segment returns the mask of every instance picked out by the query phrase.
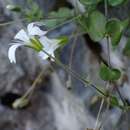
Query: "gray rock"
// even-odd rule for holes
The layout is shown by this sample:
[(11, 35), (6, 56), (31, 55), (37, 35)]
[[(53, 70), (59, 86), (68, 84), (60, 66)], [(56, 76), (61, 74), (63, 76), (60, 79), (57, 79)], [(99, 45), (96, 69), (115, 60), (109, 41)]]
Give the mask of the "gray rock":
[[(50, 76), (51, 79), (50, 82), (45, 82), (39, 83), (41, 87), (36, 89), (31, 100), (31, 105), (25, 109), (21, 110), (15, 110), (8, 107), (0, 103), (0, 129), (5, 130), (53, 130), (84, 130), (87, 128), (93, 128), (95, 121), (90, 112), (88, 111), (92, 97), (96, 94), (95, 90), (88, 87), (73, 78), (72, 79), (72, 90), (70, 91), (67, 90), (65, 84), (66, 79), (68, 79), (68, 74), (65, 73), (63, 69), (59, 68), (58, 67), (57, 72), (59, 74), (53, 73)], [(33, 50), (26, 48), (20, 48), (17, 52), (17, 64), (10, 64), (7, 54), (10, 42), (15, 34), (19, 29), (24, 27), (24, 24), (20, 20), (18, 15), (14, 15), (5, 9), (6, 4), (14, 2), (18, 3), (24, 6), (26, 2), (22, 0), (18, 1), (0, 0), (0, 12), (2, 12), (2, 16), (0, 16), (0, 22), (5, 22), (12, 19), (16, 21), (15, 23), (7, 26), (1, 27), (0, 34), (0, 71), (0, 97), (8, 92), (20, 94), (24, 94), (27, 89), (31, 87), (32, 83), (42, 68), (47, 71), (49, 65), (47, 62), (46, 66), (44, 63), (37, 55)], [(84, 39), (82, 37), (78, 37), (74, 53), (72, 65), (73, 70), (74, 70), (93, 82), (95, 84), (104, 85), (104, 82), (100, 79), (98, 75), (99, 65), (97, 58), (85, 43)], [(109, 115), (111, 115), (105, 127), (108, 130), (120, 120), (121, 112), (114, 109), (111, 111), (109, 111)], [(75, 24), (68, 24), (63, 27), (57, 30), (49, 36), (59, 36), (59, 34), (65, 34), (70, 35), (75, 28)], [(65, 47), (61, 55), (61, 61), (66, 64), (68, 64), (73, 40), (67, 45)], [(45, 1), (37, 0), (41, 7), (43, 6), (46, 7), (42, 10), (46, 11), (50, 10), (52, 6), (55, 1), (49, 0)], [(118, 14), (112, 13), (118, 11), (114, 9), (110, 15), (118, 15), (122, 18), (127, 17), (124, 15), (120, 16), (122, 10), (119, 10)], [(124, 10), (123, 14), (129, 10), (129, 7), (120, 7)], [(121, 128), (124, 126), (120, 122)]]

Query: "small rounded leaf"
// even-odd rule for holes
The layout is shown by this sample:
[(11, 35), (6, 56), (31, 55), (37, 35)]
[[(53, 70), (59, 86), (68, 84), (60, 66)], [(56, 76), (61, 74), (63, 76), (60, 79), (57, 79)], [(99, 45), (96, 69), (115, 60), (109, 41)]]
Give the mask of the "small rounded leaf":
[(102, 63), (100, 69), (99, 74), (101, 78), (102, 79), (106, 81), (114, 81), (119, 79), (121, 75), (121, 72), (117, 69), (113, 68), (109, 68), (109, 67)]
[(86, 21), (87, 28), (88, 30), (87, 31), (92, 40), (97, 41), (99, 41), (103, 39), (105, 35), (106, 29), (105, 31), (106, 19), (105, 17), (101, 12), (97, 11), (92, 11), (94, 12), (90, 13)]
[(119, 21), (121, 20), (116, 19), (112, 19), (108, 21), (106, 25), (106, 31), (107, 35), (109, 35), (111, 39), (112, 46), (115, 47), (119, 44), (124, 28), (128, 25), (126, 25), (127, 23)]

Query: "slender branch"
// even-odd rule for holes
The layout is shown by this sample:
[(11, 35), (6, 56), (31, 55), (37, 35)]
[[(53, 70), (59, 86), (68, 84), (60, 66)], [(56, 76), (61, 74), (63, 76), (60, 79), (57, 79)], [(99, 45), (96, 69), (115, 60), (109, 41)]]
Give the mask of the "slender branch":
[[(108, 35), (107, 37), (107, 43), (108, 57), (108, 66), (110, 67), (111, 66), (111, 62), (110, 49), (110, 43)], [(124, 105), (125, 107), (126, 103), (123, 97), (118, 88), (117, 86), (116, 89), (116, 90), (118, 94)], [(108, 22), (108, 11), (107, 0), (105, 0), (105, 14)]]
[(56, 58), (52, 56), (48, 53), (46, 51), (42, 50), (42, 51), (52, 59), (54, 60), (56, 64), (63, 68), (65, 71), (69, 73), (74, 77), (80, 81), (84, 84), (86, 84), (90, 86), (96, 90), (101, 94), (106, 97), (108, 96), (101, 90), (89, 81), (80, 76), (80, 75), (71, 69), (67, 66), (65, 65)]
[[(98, 113), (96, 121), (95, 128), (94, 130), (96, 130), (97, 129), (99, 120), (103, 106), (104, 102), (104, 97), (101, 101), (100, 107)], [(108, 66), (110, 66), (110, 48), (109, 37), (105, 38), (107, 39), (107, 52), (108, 54), (107, 53), (108, 57)], [(108, 6), (107, 8), (108, 4), (107, 6), (107, 0), (104, 0), (104, 1), (105, 15), (108, 22)], [(105, 87), (106, 85), (106, 89), (108, 89), (109, 85), (109, 81), (107, 81)]]
[(40, 73), (38, 75), (34, 81), (31, 86), (21, 98), (24, 99), (28, 98), (29, 99), (33, 93), (35, 89), (37, 84), (38, 84), (41, 79), (41, 78), (43, 75), (44, 74), (45, 74), (47, 70), (42, 69)]
[[(13, 21), (9, 21), (4, 23), (0, 23), (0, 26), (4, 26), (17, 23), (17, 21), (11, 20)], [(25, 21), (26, 19), (27, 18), (23, 18), (22, 20), (21, 18), (21, 21)]]
[(110, 46), (109, 37), (106, 37), (107, 43), (107, 50), (108, 62), (108, 66), (111, 67), (111, 61), (110, 50)]
[(101, 101), (101, 102), (99, 110), (96, 121), (94, 130), (96, 130), (97, 129), (99, 120), (103, 106), (105, 99), (104, 101), (104, 97)]
[[(72, 43), (71, 52), (70, 52), (70, 58), (69, 58), (69, 68), (72, 69), (73, 55), (74, 54), (74, 51), (76, 46), (76, 41), (77, 41), (77, 38), (78, 36), (76, 34), (77, 33), (77, 30), (75, 30), (75, 32), (72, 34), (72, 36), (70, 36), (70, 39), (71, 37), (75, 36)], [(67, 88), (70, 89), (72, 88), (72, 77), (71, 77), (71, 74), (68, 75), (68, 79), (66, 83), (67, 83)], [(75, 35), (76, 35), (76, 36)]]
[(34, 81), (32, 85), (26, 92), (23, 96), (15, 100), (12, 105), (14, 107), (12, 108), (18, 109), (16, 108), (21, 108), (28, 104), (29, 101), (31, 96), (33, 93), (35, 89), (37, 83), (39, 82), (44, 71), (42, 70), (38, 76)]
[[(107, 42), (107, 48), (108, 62), (108, 66), (111, 67), (111, 62), (110, 49), (110, 43), (108, 35), (106, 38)], [(108, 3), (107, 2), (109, 1), (105, 0), (104, 1), (105, 15), (108, 22)], [(121, 101), (122, 99), (123, 104), (125, 104), (124, 98), (122, 96), (118, 88), (116, 87), (117, 92), (120, 97)], [(110, 82), (108, 81), (106, 84), (106, 89), (108, 90)], [(110, 102), (108, 102), (107, 106), (106, 111), (108, 110), (110, 105)], [(101, 123), (99, 128), (101, 128), (103, 124), (103, 122)], [(109, 101), (111, 100), (107, 100)], [(106, 113), (108, 112), (104, 112)], [(101, 103), (101, 105), (102, 105), (102, 104)], [(100, 111), (100, 110), (99, 109), (99, 111)], [(104, 120), (103, 119), (103, 121), (104, 121)]]
[(124, 105), (125, 107), (127, 105), (125, 100), (117, 86), (115, 87), (118, 94)]
[[(75, 20), (82, 15), (80, 15), (80, 14), (76, 16), (75, 16), (68, 20), (60, 24), (59, 24), (53, 28), (51, 29), (50, 30), (50, 31), (62, 26), (63, 25), (71, 22)], [(14, 24), (18, 21), (11, 20), (13, 21), (9, 21), (4, 23), (0, 23), (0, 26), (4, 26), (12, 24)], [(48, 17), (46, 18), (44, 19), (46, 20), (48, 20), (51, 19), (49, 20), (54, 19), (64, 19), (64, 17)], [(19, 20), (24, 21), (28, 19), (26, 18), (24, 18)], [(41, 20), (42, 20), (42, 19), (41, 18)]]
[(31, 96), (35, 88), (37, 83), (40, 81), (41, 77), (43, 74), (44, 73), (45, 73), (43, 69), (42, 70), (34, 81), (32, 85), (22, 97), (23, 98), (27, 98), (30, 94), (31, 92)]
[(82, 15), (80, 14), (76, 16), (60, 24), (59, 24), (53, 28), (52, 28), (49, 30), (47, 31), (50, 32), (64, 25), (68, 23), (70, 23), (74, 21), (80, 17)]
[[(73, 41), (72, 44), (73, 42), (71, 49), (69, 61), (69, 66), (70, 70), (72, 67), (72, 63), (74, 50), (76, 46), (77, 37), (78, 36), (74, 37)], [(72, 88), (72, 78), (70, 73), (68, 76), (68, 79), (66, 83), (67, 88), (70, 89)], [(78, 15), (79, 13), (77, 0), (76, 2), (76, 6), (74, 10), (75, 11), (75, 15)], [(77, 33), (77, 29), (73, 32), (72, 36), (76, 35), (74, 34)]]

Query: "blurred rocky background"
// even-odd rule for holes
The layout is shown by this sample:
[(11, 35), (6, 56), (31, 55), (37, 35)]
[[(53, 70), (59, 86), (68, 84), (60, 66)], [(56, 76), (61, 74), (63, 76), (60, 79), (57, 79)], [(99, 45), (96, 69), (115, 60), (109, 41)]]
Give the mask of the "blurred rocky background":
[[(53, 64), (51, 65), (47, 62), (41, 60), (37, 55), (37, 54), (30, 49), (24, 48), (19, 48), (19, 51), (17, 51), (17, 64), (12, 64), (10, 63), (7, 55), (9, 44), (18, 30), (26, 26), (25, 22), (21, 20), (20, 16), (16, 13), (11, 12), (5, 7), (9, 4), (18, 4), (24, 8), (28, 7), (27, 0), (0, 0), (0, 130), (85, 130), (88, 128), (94, 128), (95, 122), (97, 115), (99, 109), (100, 101), (92, 103), (97, 94), (95, 90), (90, 88), (89, 86), (84, 86), (81, 82), (76, 80), (68, 74), (61, 68)], [(72, 68), (83, 76), (91, 80), (95, 84), (104, 85), (104, 82), (100, 79), (98, 75), (99, 65), (99, 59), (98, 55), (105, 52), (105, 47), (98, 45), (94, 48), (90, 43), (86, 43), (85, 37), (79, 37), (70, 40), (70, 42), (64, 47), (62, 52), (60, 56), (61, 60), (64, 64), (69, 64), (70, 60), (70, 56), (73, 48), (74, 48), (72, 59)], [(103, 125), (104, 123), (103, 130), (130, 130), (130, 123), (129, 125), (130, 117), (129, 112), (125, 113), (118, 108), (110, 108), (107, 112), (105, 111), (102, 115)], [(34, 81), (41, 71), (43, 71), (42, 79), (37, 85), (37, 87), (33, 93), (30, 104), (25, 108), (18, 110), (12, 108), (11, 104), (13, 100), (22, 95), (29, 89)], [(74, 4), (73, 5), (74, 0), (70, 1), (60, 0), (33, 0), (36, 2), (46, 15), (50, 11), (65, 6), (73, 8)], [(130, 92), (129, 79), (129, 66), (125, 66), (129, 64), (127, 59), (121, 55), (119, 51), (116, 55), (118, 60), (119, 55), (120, 56), (119, 60), (127, 72), (123, 83), (120, 89), (128, 101), (130, 101), (129, 90)], [(68, 23), (52, 32), (49, 36), (71, 35), (74, 30), (76, 30), (76, 25), (72, 23)], [(130, 1), (129, 4), (123, 6), (119, 8), (115, 9), (109, 8), (110, 16), (116, 16), (122, 19), (123, 18), (129, 16), (130, 10)], [(72, 78), (72, 85), (68, 87), (67, 82), (69, 78)], [(11, 24), (3, 25), (3, 23), (7, 23), (11, 21), (15, 21)], [(126, 38), (126, 37), (120, 42), (124, 43)], [(97, 51), (97, 48), (104, 48), (102, 49), (98, 49), (102, 52)], [(100, 10), (103, 10), (102, 6)], [(120, 50), (122, 46), (118, 48)], [(129, 34), (125, 35), (128, 36)]]

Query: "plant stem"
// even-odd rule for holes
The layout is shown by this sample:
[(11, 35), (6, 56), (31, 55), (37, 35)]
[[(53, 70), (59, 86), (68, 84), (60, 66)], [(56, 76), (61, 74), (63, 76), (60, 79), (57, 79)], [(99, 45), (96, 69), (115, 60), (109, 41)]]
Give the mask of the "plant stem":
[[(16, 23), (18, 22), (13, 20), (11, 21), (9, 21), (4, 23), (0, 23), (0, 26), (4, 26)], [(22, 20), (21, 18), (21, 21), (25, 21), (26, 19), (27, 18), (23, 18)]]
[(67, 66), (65, 65), (56, 58), (52, 56), (48, 53), (46, 51), (42, 50), (42, 51), (52, 59), (54, 60), (56, 64), (63, 68), (65, 71), (69, 73), (74, 77), (83, 83), (83, 84), (88, 85), (95, 89), (96, 90), (101, 94), (106, 97), (108, 96), (101, 90), (89, 81), (80, 76), (80, 75), (71, 69)]
[(82, 15), (80, 14), (76, 16), (60, 24), (59, 24), (53, 28), (52, 28), (49, 30), (47, 31), (50, 32), (64, 25), (68, 23), (70, 23), (77, 19)]
[[(96, 130), (97, 129), (99, 120), (103, 106), (104, 102), (104, 97), (101, 101), (100, 107), (98, 113), (95, 126), (94, 130)], [(107, 46), (108, 60), (108, 66), (110, 66), (110, 48), (109, 39), (107, 36), (106, 40), (107, 38)], [(107, 6), (107, 0), (104, 0), (105, 16), (108, 22), (108, 6), (107, 8), (108, 4)], [(105, 87), (106, 85), (106, 89), (108, 89), (109, 85), (109, 81), (107, 81)]]
[(94, 130), (96, 130), (97, 129), (100, 116), (103, 106), (105, 99), (104, 101), (104, 97), (101, 101), (100, 107), (98, 113), (96, 121)]
[(43, 76), (44, 70), (42, 70), (34, 81), (32, 85), (22, 97), (23, 99), (28, 97), (30, 94), (31, 92), (31, 96), (36, 86), (36, 84), (40, 81), (42, 74)]
[[(70, 58), (69, 58), (69, 68), (72, 69), (72, 63), (73, 63), (73, 54), (74, 54), (74, 51), (76, 46), (76, 42), (77, 42), (77, 35), (76, 34), (77, 34), (77, 29), (73, 33), (72, 36), (75, 36), (74, 39), (72, 39), (74, 41), (72, 42), (71, 52), (70, 52)], [(71, 74), (68, 75), (67, 86), (68, 89), (72, 89), (72, 77), (71, 77)], [(76, 36), (75, 35), (76, 35)]]

